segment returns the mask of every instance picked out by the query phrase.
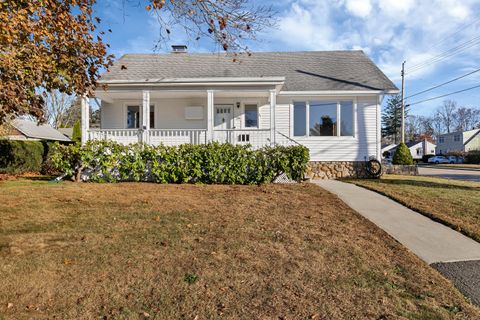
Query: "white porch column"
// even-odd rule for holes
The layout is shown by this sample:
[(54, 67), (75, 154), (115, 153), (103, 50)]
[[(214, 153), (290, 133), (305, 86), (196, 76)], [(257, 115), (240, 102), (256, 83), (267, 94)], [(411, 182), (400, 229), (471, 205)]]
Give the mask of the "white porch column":
[(88, 138), (89, 124), (89, 101), (87, 96), (86, 95), (81, 98), (81, 144), (83, 145), (87, 142)]
[(142, 132), (142, 142), (147, 143), (149, 143), (148, 139), (149, 137), (150, 121), (150, 91), (146, 90), (142, 90), (142, 107), (141, 116), (142, 122), (141, 126)]
[(277, 90), (274, 89), (270, 90), (270, 137), (271, 145), (274, 145), (276, 141), (276, 119), (275, 115), (276, 103), (276, 91)]
[(209, 142), (213, 141), (214, 137), (213, 133), (214, 109), (214, 91), (212, 90), (207, 90), (207, 142)]

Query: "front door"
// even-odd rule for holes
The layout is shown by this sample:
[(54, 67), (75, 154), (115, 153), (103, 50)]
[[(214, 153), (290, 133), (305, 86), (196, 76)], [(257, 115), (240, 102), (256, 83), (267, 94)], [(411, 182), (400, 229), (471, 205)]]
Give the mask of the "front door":
[(216, 105), (215, 107), (214, 128), (216, 130), (222, 130), (231, 129), (232, 127), (232, 118), (233, 106), (231, 105)]
[(214, 126), (214, 130), (215, 130), (214, 134), (216, 140), (223, 143), (228, 142), (232, 143), (232, 136), (233, 132), (228, 130), (232, 128), (233, 112), (233, 105), (215, 105)]

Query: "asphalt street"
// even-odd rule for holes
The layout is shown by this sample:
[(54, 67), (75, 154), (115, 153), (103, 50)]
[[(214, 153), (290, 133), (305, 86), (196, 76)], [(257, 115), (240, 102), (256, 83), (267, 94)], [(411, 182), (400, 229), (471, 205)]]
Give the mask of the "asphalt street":
[(426, 176), (430, 176), (446, 178), (460, 180), (480, 182), (480, 171), (459, 169), (450, 169), (430, 167), (425, 167), (419, 166), (418, 169), (420, 175)]

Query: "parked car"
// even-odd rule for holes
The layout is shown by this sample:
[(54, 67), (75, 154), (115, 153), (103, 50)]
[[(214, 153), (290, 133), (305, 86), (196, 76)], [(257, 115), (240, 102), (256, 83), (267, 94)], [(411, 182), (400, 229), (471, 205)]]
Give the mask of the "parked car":
[(435, 156), (428, 159), (428, 163), (440, 164), (441, 163), (449, 163), (449, 159), (448, 159), (444, 156)]
[(450, 164), (457, 164), (464, 163), (464, 159), (463, 157), (455, 156), (449, 156), (448, 159)]

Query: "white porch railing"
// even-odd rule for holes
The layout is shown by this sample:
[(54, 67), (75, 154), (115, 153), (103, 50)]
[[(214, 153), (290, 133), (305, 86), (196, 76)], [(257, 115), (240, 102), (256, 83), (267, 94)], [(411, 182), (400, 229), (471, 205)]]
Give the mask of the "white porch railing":
[(88, 140), (110, 140), (115, 141), (122, 144), (127, 144), (138, 143), (141, 139), (141, 132), (137, 129), (89, 129), (88, 132)]
[(146, 143), (153, 145), (162, 145), (173, 146), (183, 144), (202, 144), (206, 143), (207, 131), (204, 129), (151, 129), (147, 131), (147, 139)]
[(254, 148), (258, 148), (269, 145), (271, 144), (270, 137), (270, 129), (227, 129), (223, 130), (213, 130), (213, 136), (214, 140), (223, 143), (227, 143), (245, 145), (250, 144)]
[[(125, 144), (129, 144), (143, 142), (153, 145), (166, 145), (171, 146), (183, 144), (203, 144), (208, 142), (206, 129), (152, 129), (148, 130), (128, 129), (92, 129), (88, 131), (88, 140), (110, 140)], [(270, 137), (270, 129), (227, 129), (225, 130), (213, 130), (213, 140), (218, 142), (245, 145), (249, 144), (254, 148), (258, 148), (272, 144)]]

